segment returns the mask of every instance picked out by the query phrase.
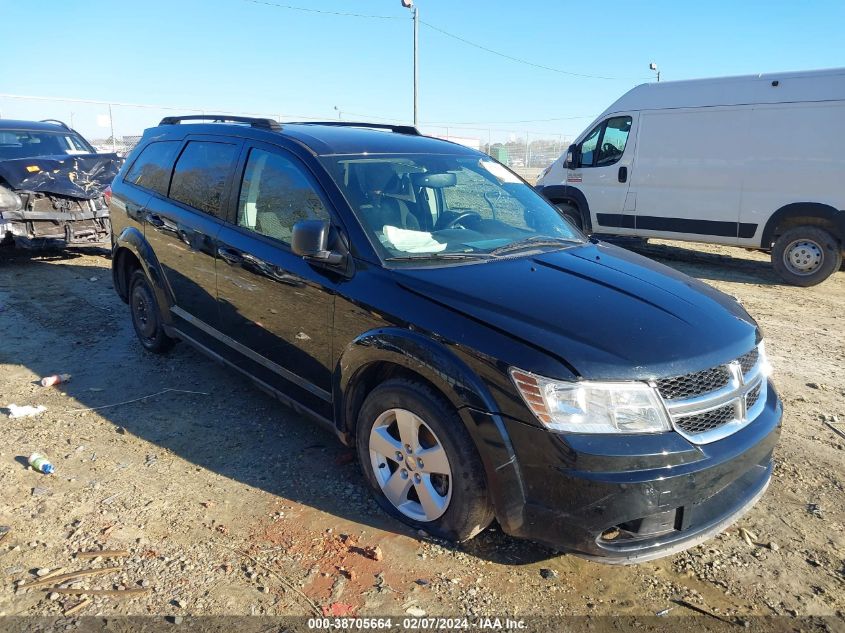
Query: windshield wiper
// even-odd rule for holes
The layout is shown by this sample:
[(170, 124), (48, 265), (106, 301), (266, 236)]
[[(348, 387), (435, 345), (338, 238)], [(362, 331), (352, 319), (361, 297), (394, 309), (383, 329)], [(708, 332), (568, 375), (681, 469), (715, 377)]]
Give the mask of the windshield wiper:
[(540, 236), (532, 236), (497, 248), (489, 252), (489, 255), (494, 256), (535, 247), (568, 245), (580, 243), (578, 240), (564, 238), (560, 237)]
[(486, 253), (467, 253), (453, 252), (451, 253), (417, 253), (405, 255), (388, 257), (384, 260), (389, 262), (398, 261), (410, 261), (435, 260), (455, 260), (478, 259), (487, 259), (491, 256)]

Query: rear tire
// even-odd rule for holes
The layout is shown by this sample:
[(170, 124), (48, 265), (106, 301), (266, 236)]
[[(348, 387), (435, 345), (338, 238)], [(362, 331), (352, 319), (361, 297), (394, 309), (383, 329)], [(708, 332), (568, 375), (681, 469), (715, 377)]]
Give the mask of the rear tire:
[(130, 277), (128, 300), (133, 327), (139, 340), (146, 350), (158, 354), (166, 353), (172, 348), (176, 341), (165, 333), (162, 325), (160, 308), (152, 288), (144, 272), (139, 269), (134, 271)]
[(493, 519), (493, 509), (487, 494), (487, 485), (482, 464), (474, 444), (458, 413), (440, 394), (424, 383), (405, 379), (391, 379), (381, 384), (366, 397), (358, 416), (356, 434), (358, 456), (363, 473), (379, 505), (389, 514), (413, 527), (440, 538), (458, 542), (470, 539), (487, 527)]
[(824, 229), (814, 226), (800, 226), (791, 229), (780, 235), (774, 244), (771, 256), (774, 269), (783, 280), (792, 285), (807, 287), (821, 283), (842, 266), (842, 256), (841, 247), (835, 238)]
[(584, 231), (583, 220), (580, 212), (577, 207), (566, 203), (560, 203), (555, 205), (562, 215), (581, 231)]

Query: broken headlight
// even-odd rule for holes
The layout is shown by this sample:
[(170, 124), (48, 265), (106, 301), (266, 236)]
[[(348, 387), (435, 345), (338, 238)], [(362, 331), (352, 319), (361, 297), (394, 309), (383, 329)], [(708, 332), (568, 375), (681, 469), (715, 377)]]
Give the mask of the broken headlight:
[(671, 430), (671, 424), (661, 398), (655, 389), (643, 382), (573, 382), (553, 380), (514, 368), (510, 369), (511, 378), (528, 407), (541, 423), (550, 430), (574, 433), (657, 433)]
[(17, 211), (21, 209), (22, 203), (20, 196), (7, 188), (0, 185), (0, 212)]

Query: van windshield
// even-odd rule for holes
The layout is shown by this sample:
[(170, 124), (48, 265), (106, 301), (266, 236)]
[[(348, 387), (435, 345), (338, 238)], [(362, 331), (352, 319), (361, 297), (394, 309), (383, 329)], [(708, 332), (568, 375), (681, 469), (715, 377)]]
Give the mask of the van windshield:
[(482, 259), (523, 250), (561, 248), (586, 239), (557, 213), (556, 209), (508, 169), (488, 157), (408, 154), (372, 157), (364, 155), (327, 157), (323, 160), (382, 258), (387, 261), (457, 259)]

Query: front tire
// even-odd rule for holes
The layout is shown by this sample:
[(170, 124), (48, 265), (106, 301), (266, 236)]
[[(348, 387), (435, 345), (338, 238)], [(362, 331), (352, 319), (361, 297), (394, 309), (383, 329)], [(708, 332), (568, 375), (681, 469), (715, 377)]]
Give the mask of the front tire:
[(457, 542), (468, 540), (486, 528), (493, 519), (493, 509), (488, 497), (483, 467), (474, 444), (456, 411), (441, 395), (424, 383), (405, 379), (392, 379), (380, 385), (367, 396), (359, 412), (356, 432), (358, 457), (365, 477), (378, 503), (386, 512), (417, 529), (421, 529), (434, 536)]
[(560, 203), (555, 205), (561, 214), (581, 231), (584, 231), (583, 220), (581, 214), (577, 207), (566, 203)]
[(138, 269), (133, 272), (130, 278), (129, 293), (129, 307), (133, 327), (140, 342), (148, 351), (159, 354), (165, 353), (173, 347), (175, 340), (166, 335), (162, 325), (160, 309), (153, 290), (146, 276), (142, 270)]
[(771, 256), (774, 269), (781, 278), (789, 284), (806, 287), (819, 284), (839, 269), (842, 264), (842, 255), (841, 248), (837, 241), (829, 232), (814, 226), (799, 226), (786, 231), (775, 241)]

